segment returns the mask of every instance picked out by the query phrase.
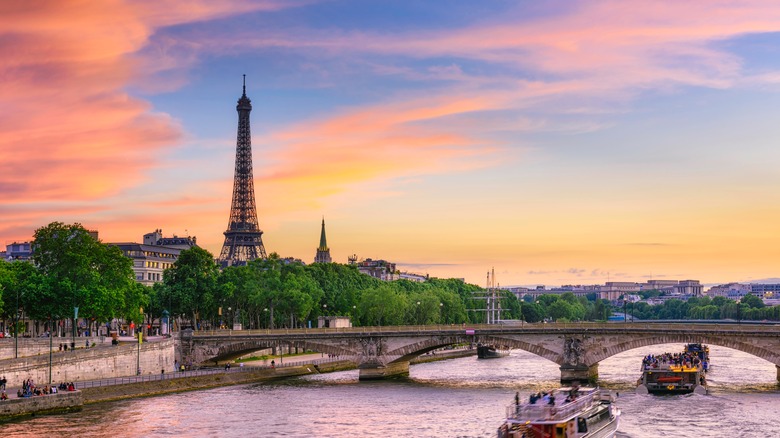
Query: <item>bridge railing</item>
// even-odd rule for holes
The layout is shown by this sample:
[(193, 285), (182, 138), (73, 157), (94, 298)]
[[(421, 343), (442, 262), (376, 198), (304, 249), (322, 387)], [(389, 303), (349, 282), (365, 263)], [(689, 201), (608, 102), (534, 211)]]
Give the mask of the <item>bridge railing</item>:
[(664, 332), (684, 330), (731, 332), (744, 333), (780, 333), (780, 324), (766, 324), (758, 325), (754, 324), (675, 322), (666, 323), (662, 322), (612, 322), (608, 323), (596, 322), (536, 323), (513, 323), (498, 324), (448, 324), (426, 325), (382, 326), (325, 328), (267, 329), (241, 330), (203, 330), (193, 331), (193, 336), (233, 336), (282, 335), (333, 334), (338, 333), (345, 334), (408, 333), (435, 332), (475, 334), (487, 332), (528, 330), (529, 331), (582, 330), (639, 330), (645, 332)]

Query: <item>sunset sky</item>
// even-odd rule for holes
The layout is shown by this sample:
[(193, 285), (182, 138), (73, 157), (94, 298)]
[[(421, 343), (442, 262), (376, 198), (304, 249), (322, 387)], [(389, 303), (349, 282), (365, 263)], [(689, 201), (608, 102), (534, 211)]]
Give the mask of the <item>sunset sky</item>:
[(200, 245), (217, 255), (223, 242), (231, 202), (237, 123), (236, 105), (245, 73), (251, 111), (256, 199), (266, 251), (313, 261), (324, 215), (333, 260), (345, 264), (349, 255), (393, 261), (403, 270), (485, 284), (485, 273), (493, 267), (500, 285), (583, 284), (654, 279), (696, 279), (708, 284), (780, 277), (780, 4), (776, 1), (386, 1), (34, 0), (0, 2), (0, 244), (30, 240), (35, 229), (51, 222), (79, 223), (98, 231), (103, 242), (142, 241), (142, 235), (162, 227), (164, 235), (196, 235)]

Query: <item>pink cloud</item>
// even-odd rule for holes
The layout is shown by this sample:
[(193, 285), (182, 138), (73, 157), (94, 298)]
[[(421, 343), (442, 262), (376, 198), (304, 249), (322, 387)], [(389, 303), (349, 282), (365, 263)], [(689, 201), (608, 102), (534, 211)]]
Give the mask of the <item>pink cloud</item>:
[[(281, 9), (295, 4), (275, 1), (191, 1), (184, 7), (177, 1), (137, 1), (109, 0), (97, 2), (50, 1), (2, 2), (0, 6), (0, 74), (0, 108), (4, 109), (0, 124), (0, 155), (4, 170), (0, 175), (0, 211), (7, 212), (20, 203), (55, 202), (48, 211), (57, 212), (56, 202), (91, 203), (135, 186), (148, 178), (147, 171), (158, 165), (157, 161), (165, 150), (177, 145), (183, 137), (182, 127), (168, 115), (154, 112), (148, 103), (127, 93), (125, 89), (139, 77), (147, 74), (149, 65), (134, 55), (147, 45), (151, 36), (161, 27), (207, 20), (253, 11)], [(34, 222), (35, 213), (31, 210), (25, 219)]]
[(264, 141), (276, 146), (266, 159), (269, 163), (255, 174), (258, 186), (263, 188), (275, 210), (287, 210), (312, 206), (315, 200), (342, 192), (345, 188), (357, 183), (407, 176), (469, 170), (487, 166), (501, 146), (492, 141), (477, 138), (452, 124), (449, 118), (471, 112), (494, 108), (497, 104), (490, 98), (479, 98), (456, 96), (440, 96), (351, 109), (317, 120), (308, 120), (274, 133)]

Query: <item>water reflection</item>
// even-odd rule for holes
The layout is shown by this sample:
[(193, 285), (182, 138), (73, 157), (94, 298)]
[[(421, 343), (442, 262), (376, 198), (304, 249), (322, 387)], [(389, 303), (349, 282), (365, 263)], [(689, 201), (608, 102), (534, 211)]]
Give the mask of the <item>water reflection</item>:
[[(225, 436), (344, 437), (348, 436), (417, 437), (494, 437), (505, 408), (517, 390), (523, 395), (557, 386), (560, 373), (556, 364), (523, 351), (512, 351), (509, 357), (495, 360), (464, 358), (411, 366), (409, 379), (380, 382), (358, 382), (358, 371), (351, 371), (311, 376), (271, 383), (230, 387), (90, 406), (77, 414), (40, 417), (28, 421), (3, 425), (3, 436), (23, 436), (37, 430), (92, 436)], [(684, 435), (709, 437), (724, 436), (757, 437), (773, 436), (780, 426), (775, 407), (780, 401), (775, 365), (735, 350), (710, 345), (713, 368), (708, 377), (712, 396), (689, 395), (665, 397), (635, 395), (632, 390), (639, 375), (641, 358), (646, 354), (681, 350), (682, 344), (664, 344), (625, 352), (599, 363), (600, 384), (620, 393), (619, 404), (623, 413), (619, 437), (675, 436)]]

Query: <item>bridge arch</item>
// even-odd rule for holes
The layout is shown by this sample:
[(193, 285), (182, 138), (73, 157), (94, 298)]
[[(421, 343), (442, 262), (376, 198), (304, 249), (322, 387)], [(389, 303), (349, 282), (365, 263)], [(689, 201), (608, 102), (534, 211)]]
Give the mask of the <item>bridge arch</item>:
[[(768, 361), (780, 367), (780, 355), (775, 349), (771, 349), (764, 345), (748, 341), (741, 337), (700, 334), (667, 334), (659, 336), (633, 337), (601, 349), (589, 349), (585, 356), (586, 363), (598, 363), (617, 354), (634, 349), (656, 345), (674, 343), (686, 344), (691, 343), (699, 343), (724, 347), (740, 351)], [(650, 352), (654, 354), (661, 352)]]
[(223, 343), (214, 351), (202, 360), (201, 363), (217, 362), (236, 359), (252, 352), (271, 348), (288, 347), (291, 349), (298, 348), (304, 351), (309, 350), (336, 356), (347, 356), (351, 358), (353, 354), (352, 352), (343, 348), (330, 344), (313, 341), (289, 340), (279, 339), (277, 340), (250, 340), (235, 342)]

